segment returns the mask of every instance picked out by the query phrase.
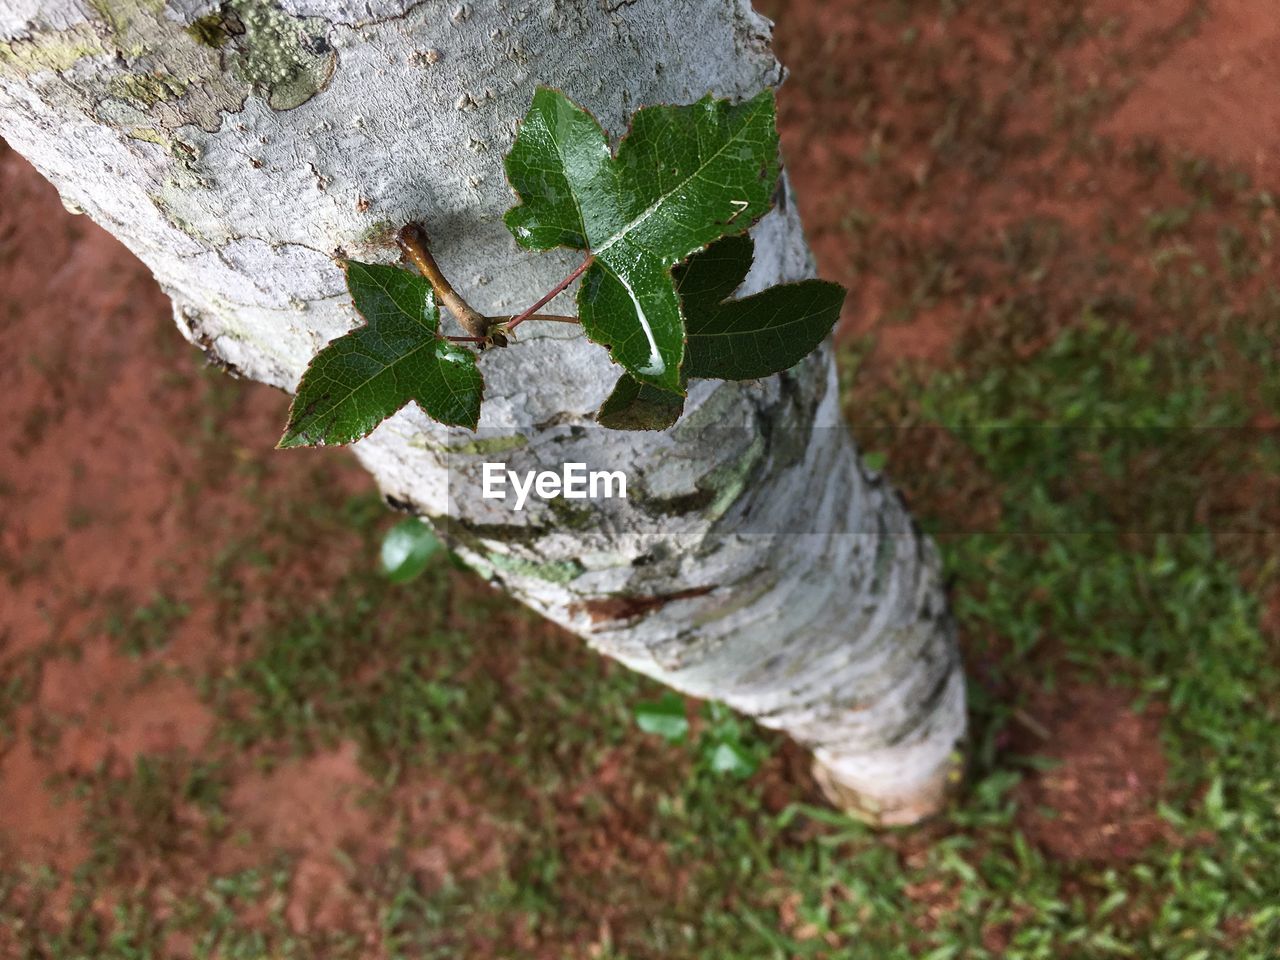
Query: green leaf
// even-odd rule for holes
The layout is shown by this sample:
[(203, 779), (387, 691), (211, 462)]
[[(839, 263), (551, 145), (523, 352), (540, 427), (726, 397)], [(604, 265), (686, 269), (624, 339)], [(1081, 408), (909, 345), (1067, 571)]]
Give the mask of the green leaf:
[(350, 443), (368, 435), (377, 425), (413, 400), (437, 422), (476, 428), (484, 384), (473, 354), (437, 336), (439, 313), (431, 286), (425, 279), (395, 267), (346, 262), (347, 283), (355, 305), (368, 323), (330, 342), (310, 363), (300, 382), (280, 448)]
[(754, 773), (758, 767), (758, 761), (744, 748), (738, 744), (725, 741), (717, 744), (710, 752), (708, 760), (711, 769), (717, 773), (725, 773), (744, 778)]
[(1231, 823), (1232, 817), (1227, 811), (1225, 799), (1224, 784), (1222, 777), (1218, 776), (1213, 780), (1202, 801), (1204, 811), (1208, 819), (1215, 829), (1222, 830), (1228, 829)]
[(634, 378), (673, 392), (683, 393), (684, 325), (671, 268), (693, 252), (725, 235), (742, 232), (769, 209), (779, 169), (774, 97), (770, 89), (739, 105), (707, 97), (693, 105), (648, 107), (637, 112), (614, 157), (599, 122), (559, 92), (540, 87), (505, 162), (507, 176), (522, 202), (507, 213), (505, 220), (519, 244), (538, 251), (560, 246), (588, 251), (593, 258), (578, 291), (579, 318), (588, 337), (609, 347), (613, 356)]
[(688, 732), (688, 723), (683, 699), (677, 694), (668, 692), (659, 700), (642, 703), (636, 706), (634, 713), (637, 725), (644, 732), (660, 736), (673, 743), (682, 740)]
[(408, 518), (395, 525), (386, 534), (381, 545), (380, 560), (383, 572), (392, 583), (402, 583), (417, 577), (425, 570), (433, 556), (440, 550), (442, 545), (429, 526), (416, 518)]
[(608, 428), (622, 430), (664, 430), (675, 424), (683, 411), (684, 399), (681, 395), (649, 385), (623, 372), (611, 394), (602, 405), (596, 416), (596, 421)]
[(742, 299), (726, 300), (746, 277), (752, 263), (754, 244), (749, 235), (723, 238), (675, 269), (674, 275), (687, 327), (685, 373), (691, 378), (739, 380), (759, 378), (788, 369), (816, 349), (838, 320), (846, 293), (839, 284), (817, 280), (778, 285)]
[(887, 462), (887, 454), (880, 451), (871, 451), (862, 453), (862, 460), (866, 469), (875, 472), (882, 472)]

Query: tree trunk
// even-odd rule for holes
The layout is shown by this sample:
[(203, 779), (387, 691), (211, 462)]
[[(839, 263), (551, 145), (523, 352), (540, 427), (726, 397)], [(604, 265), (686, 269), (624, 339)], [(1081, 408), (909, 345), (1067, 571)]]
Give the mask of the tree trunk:
[[(485, 313), (516, 313), (575, 266), (568, 254), (531, 255), (517, 249), (500, 216), (514, 201), (500, 165), (537, 82), (560, 87), (618, 134), (638, 106), (715, 95), (742, 98), (783, 79), (769, 48), (769, 25), (743, 0), (366, 0), (227, 0), (119, 0), (112, 2), (5, 0), (0, 6), (0, 133), (59, 188), (65, 204), (105, 225), (145, 262), (171, 297), (183, 335), (236, 373), (290, 390), (322, 345), (358, 323), (332, 256), (393, 261), (393, 231), (412, 219), (427, 226), (437, 258), (463, 295)], [(477, 571), (610, 656), (686, 693), (721, 700), (814, 748), (821, 780), (842, 805), (880, 823), (908, 823), (936, 810), (957, 774), (957, 750), (965, 729), (963, 681), (933, 545), (916, 530), (890, 486), (863, 468), (840, 419), (831, 353), (824, 348), (787, 374), (749, 383), (696, 382), (681, 424), (662, 434), (607, 432), (591, 420), (618, 375), (603, 350), (557, 324), (527, 325), (515, 345), (482, 354), (486, 399), (479, 434), (441, 427), (409, 407), (354, 447), (390, 502), (432, 519)], [(504, 459), (516, 470), (575, 460), (629, 472), (629, 499), (583, 503), (531, 501), (523, 512), (479, 496), (481, 464)], [(784, 185), (778, 208), (755, 228), (757, 260), (744, 291), (811, 275), (811, 261)]]

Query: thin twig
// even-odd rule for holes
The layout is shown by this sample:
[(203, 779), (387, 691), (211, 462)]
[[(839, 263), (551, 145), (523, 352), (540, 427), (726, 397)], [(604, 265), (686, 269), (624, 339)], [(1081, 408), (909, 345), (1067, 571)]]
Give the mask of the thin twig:
[(411, 223), (401, 229), (397, 236), (398, 244), (432, 286), (439, 300), (477, 342), (489, 343), (490, 321), (472, 307), (457, 293), (443, 274), (430, 252), (425, 232), (419, 224)]
[(534, 316), (535, 312), (564, 290), (584, 273), (594, 261), (594, 256), (589, 253), (582, 263), (567, 277), (530, 307), (522, 313), (514, 317), (505, 327), (508, 332), (513, 331), (518, 325)]
[(1052, 739), (1051, 733), (1040, 723), (1021, 708), (1014, 708), (1012, 712), (1013, 718), (1019, 722), (1027, 729), (1041, 739), (1047, 741)]

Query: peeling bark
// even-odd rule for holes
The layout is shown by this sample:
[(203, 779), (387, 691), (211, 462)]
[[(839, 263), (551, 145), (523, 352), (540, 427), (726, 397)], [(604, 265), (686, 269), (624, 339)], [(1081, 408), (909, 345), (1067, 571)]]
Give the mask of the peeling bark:
[[(558, 86), (619, 133), (631, 112), (648, 103), (693, 101), (708, 92), (740, 99), (781, 81), (765, 22), (742, 0), (634, 0), (630, 2), (375, 0), (104, 2), (10, 0), (0, 7), (0, 133), (58, 187), (69, 209), (86, 212), (137, 252), (171, 296), (183, 335), (239, 374), (291, 390), (318, 348), (357, 323), (332, 256), (395, 261), (394, 230), (410, 220), (427, 224), (437, 258), (466, 298), (486, 314), (515, 313), (574, 266), (569, 254), (530, 255), (516, 248), (500, 219), (513, 200), (500, 166), (537, 82)], [(557, 324), (545, 324), (481, 358), (488, 393), (478, 434), (446, 428), (407, 408), (354, 448), (392, 504), (432, 519), (476, 570), (608, 655), (687, 693), (719, 699), (812, 747), (829, 790), (844, 806), (880, 823), (909, 822), (937, 810), (955, 776), (965, 727), (963, 682), (935, 553), (884, 480), (863, 470), (840, 420), (831, 354), (826, 348), (785, 374), (752, 383), (695, 383), (683, 421), (662, 435), (607, 432), (590, 419), (617, 379), (605, 352)], [(479, 497), (481, 464), (496, 457), (522, 470), (570, 460), (629, 469), (635, 494), (625, 501), (539, 503), (520, 513)], [(811, 275), (812, 266), (795, 209), (785, 202), (755, 228), (757, 259), (743, 292)], [(572, 312), (566, 296), (547, 309)]]

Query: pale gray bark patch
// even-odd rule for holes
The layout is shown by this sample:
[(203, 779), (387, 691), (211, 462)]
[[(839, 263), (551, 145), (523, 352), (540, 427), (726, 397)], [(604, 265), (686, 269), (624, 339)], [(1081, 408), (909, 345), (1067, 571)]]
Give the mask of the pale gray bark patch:
[[(783, 77), (769, 50), (769, 25), (742, 0), (643, 0), (622, 4), (519, 0), (395, 2), (391, 0), (288, 0), (268, 16), (238, 3), (123, 4), (112, 18), (65, 0), (40, 5), (40, 22), (0, 48), (0, 132), (58, 186), (66, 203), (104, 224), (144, 260), (173, 299), (182, 333), (239, 374), (289, 389), (324, 343), (357, 324), (334, 257), (394, 261), (393, 231), (411, 219), (426, 224), (437, 258), (465, 297), (486, 313), (515, 312), (574, 268), (576, 255), (522, 253), (500, 220), (513, 199), (500, 165), (537, 83), (551, 83), (594, 112), (615, 136), (638, 106), (718, 95), (742, 99)], [(689, 693), (719, 698), (814, 747), (825, 768), (880, 820), (907, 819), (947, 780), (964, 726), (963, 687), (934, 552), (881, 478), (865, 476), (840, 419), (832, 358), (825, 348), (786, 374), (745, 384), (695, 383), (684, 420), (664, 435), (603, 431), (590, 418), (619, 375), (605, 352), (562, 326), (529, 324), (513, 347), (480, 357), (488, 394), (478, 435), (432, 423), (414, 407), (400, 412), (354, 449), (389, 498), (435, 520), (477, 570), (610, 656)], [(580, 507), (552, 501), (519, 513), (478, 497), (480, 465), (497, 454), (517, 467), (570, 460), (628, 467), (637, 496)], [(813, 268), (793, 204), (785, 204), (755, 227), (757, 259), (743, 291), (812, 275)], [(548, 309), (574, 310), (568, 293)], [(0, 22), (15, 31), (21, 11)]]
[(87, 21), (93, 13), (93, 5), (86, 0), (78, 0), (68, 3), (50, 4), (42, 0), (7, 0), (0, 8), (0, 40), (11, 40), (17, 38), (30, 38), (35, 32), (50, 31), (63, 31)]

